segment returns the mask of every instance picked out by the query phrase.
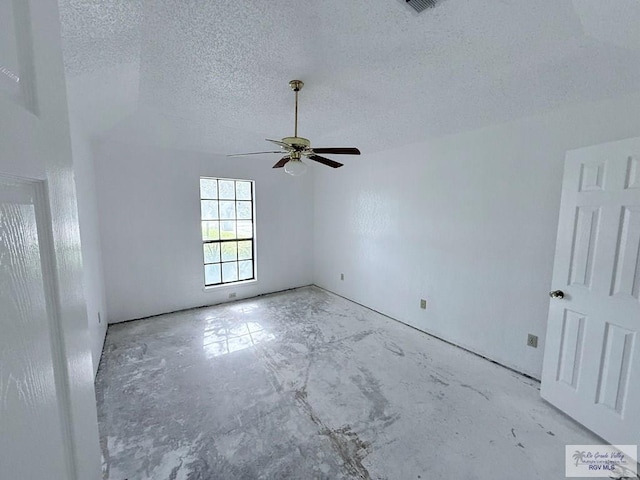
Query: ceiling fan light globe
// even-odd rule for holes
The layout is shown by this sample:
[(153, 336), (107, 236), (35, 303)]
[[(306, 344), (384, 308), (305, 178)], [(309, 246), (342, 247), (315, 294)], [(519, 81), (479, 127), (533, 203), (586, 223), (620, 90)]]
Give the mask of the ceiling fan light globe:
[(304, 174), (308, 169), (307, 165), (300, 160), (296, 160), (292, 159), (287, 162), (284, 168), (286, 173), (292, 176), (300, 176)]

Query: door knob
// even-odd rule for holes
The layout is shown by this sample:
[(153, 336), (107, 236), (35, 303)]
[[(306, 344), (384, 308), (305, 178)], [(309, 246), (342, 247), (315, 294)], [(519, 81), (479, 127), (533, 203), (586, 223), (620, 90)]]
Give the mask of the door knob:
[(550, 297), (556, 299), (563, 299), (564, 297), (564, 292), (560, 290), (557, 290), (549, 292)]

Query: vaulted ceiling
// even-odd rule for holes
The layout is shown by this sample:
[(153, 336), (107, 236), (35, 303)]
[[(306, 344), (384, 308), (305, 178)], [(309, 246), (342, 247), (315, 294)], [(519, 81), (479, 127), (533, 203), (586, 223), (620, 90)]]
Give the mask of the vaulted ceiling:
[(225, 153), (265, 149), (264, 139), (293, 135), (293, 95), (286, 83), (296, 77), (306, 82), (300, 98), (300, 135), (313, 139), (315, 145), (358, 145), (364, 153), (501, 122), (569, 105), (633, 93), (640, 88), (640, 0), (443, 0), (434, 8), (417, 15), (401, 0), (245, 0), (60, 0), (64, 53), (72, 114), (94, 135), (175, 147)]

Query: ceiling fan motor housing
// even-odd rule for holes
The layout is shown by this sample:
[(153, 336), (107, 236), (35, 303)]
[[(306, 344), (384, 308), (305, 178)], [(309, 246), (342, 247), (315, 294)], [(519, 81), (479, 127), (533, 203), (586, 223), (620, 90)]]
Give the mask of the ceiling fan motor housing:
[(309, 140), (305, 138), (299, 137), (286, 137), (281, 140), (282, 142), (292, 146), (298, 150), (303, 150), (309, 148), (311, 144)]

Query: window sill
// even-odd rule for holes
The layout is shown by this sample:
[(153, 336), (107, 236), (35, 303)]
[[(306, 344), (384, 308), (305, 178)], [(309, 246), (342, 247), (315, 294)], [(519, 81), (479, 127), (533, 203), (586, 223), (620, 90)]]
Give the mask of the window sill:
[(217, 285), (205, 286), (202, 290), (206, 292), (222, 290), (236, 287), (241, 286), (257, 283), (257, 279), (253, 279), (251, 280), (242, 281), (231, 283)]

